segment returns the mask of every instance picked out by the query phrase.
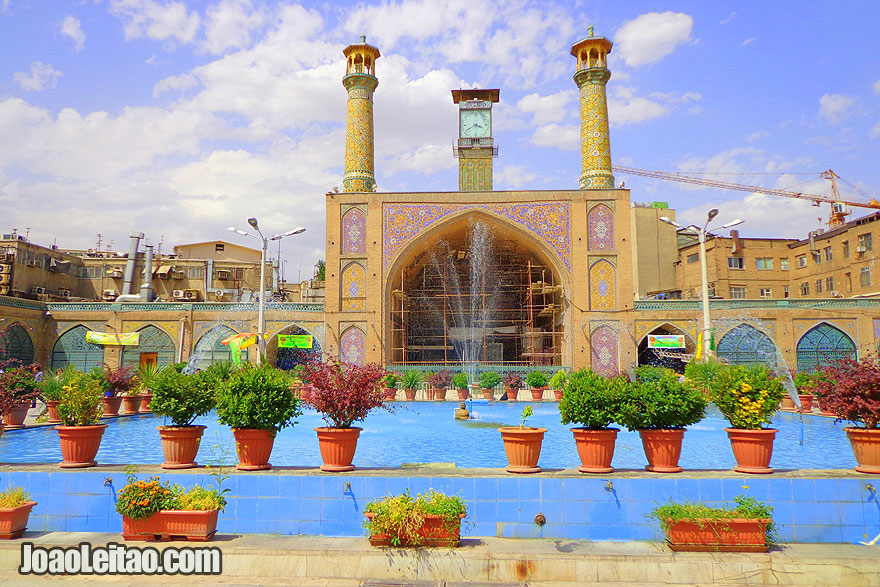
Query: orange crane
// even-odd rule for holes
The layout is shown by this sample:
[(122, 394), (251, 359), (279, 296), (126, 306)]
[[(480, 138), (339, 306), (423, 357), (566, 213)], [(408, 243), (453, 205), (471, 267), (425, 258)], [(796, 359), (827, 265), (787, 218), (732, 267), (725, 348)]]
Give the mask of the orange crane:
[[(831, 196), (804, 193), (779, 189), (746, 185), (709, 179), (699, 178), (676, 172), (653, 171), (613, 165), (612, 170), (616, 172), (653, 178), (731, 190), (754, 192), (777, 196), (809, 200), (817, 204), (821, 202), (831, 204), (831, 215), (828, 222), (830, 228), (834, 228), (844, 223), (846, 216), (850, 214), (847, 205), (856, 207), (880, 209), (880, 202), (866, 194), (856, 187), (842, 179), (833, 171), (829, 169), (821, 173), (819, 177), (830, 180), (831, 186)], [(860, 201), (850, 201), (841, 199), (836, 180), (844, 181), (851, 188), (868, 199), (868, 202)]]

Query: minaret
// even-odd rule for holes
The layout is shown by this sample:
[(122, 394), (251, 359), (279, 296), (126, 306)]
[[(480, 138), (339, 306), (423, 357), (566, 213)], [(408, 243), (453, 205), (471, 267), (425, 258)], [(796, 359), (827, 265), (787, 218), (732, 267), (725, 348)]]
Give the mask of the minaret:
[(374, 163), (373, 106), (373, 94), (378, 84), (378, 80), (375, 76), (375, 61), (381, 56), (377, 48), (366, 43), (366, 36), (361, 36), (360, 43), (349, 45), (343, 52), (347, 60), (346, 73), (342, 83), (348, 92), (346, 131), (345, 164), (343, 187), (343, 192), (371, 192), (375, 190)]
[(577, 58), (577, 68), (574, 79), (580, 91), (581, 138), (582, 170), (579, 183), (580, 189), (614, 189), (614, 182), (611, 166), (608, 114), (606, 92), (606, 85), (611, 75), (607, 67), (607, 55), (611, 52), (612, 44), (606, 37), (593, 37), (593, 28), (591, 25), (588, 37), (578, 41), (571, 47), (571, 54)]

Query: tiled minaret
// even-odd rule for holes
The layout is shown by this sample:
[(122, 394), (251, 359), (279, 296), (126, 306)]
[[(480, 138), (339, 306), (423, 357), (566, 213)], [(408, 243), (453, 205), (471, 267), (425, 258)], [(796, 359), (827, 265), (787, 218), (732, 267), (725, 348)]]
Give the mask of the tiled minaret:
[(343, 192), (370, 192), (375, 190), (374, 163), (373, 94), (379, 82), (375, 75), (375, 62), (381, 55), (377, 48), (366, 43), (366, 38), (362, 36), (359, 43), (350, 45), (343, 51), (347, 61), (343, 84), (348, 93), (346, 129), (345, 166), (343, 181)]
[(614, 178), (612, 174), (610, 148), (608, 111), (606, 93), (606, 85), (611, 75), (607, 67), (607, 55), (611, 52), (612, 44), (607, 38), (593, 36), (593, 28), (589, 26), (589, 36), (576, 42), (571, 49), (571, 54), (577, 58), (577, 68), (574, 79), (580, 91), (581, 138), (582, 170), (579, 183), (580, 189), (610, 189), (614, 187)]

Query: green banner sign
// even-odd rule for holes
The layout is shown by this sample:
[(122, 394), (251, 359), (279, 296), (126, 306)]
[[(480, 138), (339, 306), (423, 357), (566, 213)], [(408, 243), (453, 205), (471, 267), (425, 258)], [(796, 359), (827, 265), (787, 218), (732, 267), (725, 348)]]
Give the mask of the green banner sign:
[(278, 335), (278, 348), (288, 348), (313, 349), (313, 335)]
[(684, 335), (648, 335), (648, 348), (684, 349), (685, 347)]

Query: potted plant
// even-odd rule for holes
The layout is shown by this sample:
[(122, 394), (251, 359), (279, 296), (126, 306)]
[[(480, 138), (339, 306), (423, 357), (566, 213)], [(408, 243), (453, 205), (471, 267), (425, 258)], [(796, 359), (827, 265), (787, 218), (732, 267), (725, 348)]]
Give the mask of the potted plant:
[(532, 401), (541, 401), (543, 397), (544, 392), (547, 388), (547, 378), (544, 372), (535, 370), (528, 373), (526, 379), (526, 383), (531, 389)]
[(880, 474), (880, 364), (876, 357), (865, 357), (859, 361), (843, 360), (822, 369), (814, 381), (813, 387), (824, 409), (830, 410), (836, 417), (838, 421), (849, 421), (856, 425), (844, 428), (859, 466), (854, 469), (862, 473)]
[(520, 425), (515, 427), (503, 427), (499, 428), (508, 462), (507, 471), (513, 473), (537, 473), (542, 470), (537, 465), (546, 428), (525, 427), (527, 419), (533, 415), (533, 408), (529, 405), (522, 410)]
[(114, 417), (119, 415), (119, 411), (122, 405), (123, 397), (133, 385), (134, 368), (121, 366), (115, 367), (111, 367), (104, 363), (102, 366), (94, 368), (91, 373), (92, 377), (96, 379), (102, 386), (105, 392), (102, 401), (104, 412), (102, 417)]
[(76, 372), (76, 370), (72, 365), (68, 364), (65, 369), (57, 373), (53, 373), (48, 375), (38, 384), (41, 398), (47, 406), (48, 416), (47, 422), (51, 424), (57, 424), (61, 422), (57, 407), (63, 392), (63, 388)]
[(196, 485), (187, 490), (176, 484), (162, 483), (158, 477), (152, 477), (144, 481), (138, 481), (134, 472), (128, 471), (128, 485), (120, 491), (116, 504), (116, 511), (123, 516), (123, 539), (128, 540), (168, 540), (174, 537), (183, 537), (192, 541), (207, 541), (215, 534), (218, 515), (225, 507), (227, 501), (223, 496), (224, 490), (203, 487)]
[(99, 380), (87, 373), (75, 372), (66, 382), (63, 387), (58, 406), (58, 413), (62, 423), (55, 427), (59, 437), (63, 460), (59, 466), (63, 468), (82, 468), (96, 465), (95, 457), (98, 451), (104, 431), (108, 425), (98, 423), (101, 412), (101, 399), (104, 393), (104, 388)]
[(522, 378), (520, 374), (516, 372), (507, 372), (502, 377), (502, 383), (504, 386), (508, 401), (516, 401), (518, 398), (518, 393), (522, 386)]
[(462, 401), (466, 400), (471, 396), (468, 387), (468, 378), (466, 372), (457, 372), (452, 379), (452, 384), (457, 390), (458, 399)]
[(216, 407), (219, 422), (233, 429), (239, 461), (237, 469), (247, 471), (271, 469), (269, 461), (277, 432), (284, 428), (295, 424), (294, 418), (301, 415), (300, 399), (291, 392), (289, 379), (286, 374), (268, 363), (255, 367), (248, 364), (236, 371), (218, 387), (215, 395)]
[(741, 495), (734, 498), (736, 506), (732, 508), (712, 507), (699, 503), (687, 502), (680, 504), (672, 501), (655, 508), (650, 515), (657, 519), (666, 536), (668, 546), (675, 551), (765, 552), (774, 544), (776, 527), (772, 519), (772, 507), (753, 498)]
[(730, 423), (730, 427), (726, 429), (737, 464), (734, 470), (743, 473), (772, 473), (773, 469), (769, 465), (772, 454), (774, 441), (777, 430), (773, 428), (764, 428), (764, 424), (769, 424), (773, 414), (777, 411), (781, 398), (787, 394), (781, 380), (773, 376), (769, 369), (762, 365), (723, 365), (709, 385), (710, 398)]
[(617, 435), (620, 429), (609, 427), (617, 419), (621, 402), (629, 382), (625, 376), (619, 376), (608, 379), (589, 370), (580, 370), (571, 374), (567, 381), (564, 394), (558, 405), (562, 424), (578, 423), (581, 427), (571, 428), (581, 463), (577, 470), (584, 473), (609, 473), (615, 470), (611, 467)]
[(369, 536), (370, 544), (376, 546), (457, 546), (460, 541), (460, 528), (462, 520), (466, 517), (466, 505), (459, 496), (450, 496), (430, 489), (428, 495), (414, 498), (407, 492), (394, 496), (390, 496), (368, 503), (365, 509), (365, 519), (364, 527)]
[(158, 364), (150, 363), (141, 366), (137, 373), (137, 377), (140, 384), (140, 392), (142, 399), (140, 409), (141, 412), (151, 412), (150, 405), (152, 398), (152, 381), (159, 372)]
[(420, 386), (423, 380), (423, 376), (422, 372), (415, 370), (408, 370), (403, 375), (402, 380), (402, 384), (404, 388), (405, 396), (407, 401), (411, 401), (415, 400), (418, 387)]
[(814, 399), (813, 388), (813, 379), (810, 373), (804, 372), (796, 372), (792, 377), (801, 405), (801, 411), (804, 413), (811, 413)]
[(679, 472), (683, 469), (678, 465), (685, 426), (698, 422), (704, 417), (707, 402), (704, 394), (680, 383), (676, 374), (670, 370), (657, 367), (644, 366), (636, 368), (636, 381), (629, 386), (621, 404), (619, 422), (630, 430), (639, 432), (648, 462), (646, 469), (653, 472), (670, 473)]
[(165, 460), (161, 466), (166, 469), (180, 469), (197, 467), (195, 459), (199, 449), (200, 441), (206, 426), (193, 424), (195, 419), (210, 412), (214, 407), (215, 381), (202, 372), (185, 375), (172, 366), (162, 369), (151, 382), (153, 396), (150, 406), (153, 413), (170, 419), (172, 424), (158, 427)]
[(397, 374), (390, 371), (385, 377), (383, 381), (384, 385), (385, 401), (394, 401), (396, 397), (397, 390), (396, 390), (399, 378)]
[(0, 493), (0, 539), (12, 539), (21, 537), (25, 531), (31, 509), (38, 503), (31, 500), (29, 496), (21, 486), (17, 486)]
[(143, 396), (141, 392), (141, 384), (136, 374), (131, 378), (131, 386), (122, 394), (123, 408), (123, 415), (134, 415), (140, 413)]
[(34, 378), (33, 365), (24, 365), (16, 359), (10, 359), (5, 361), (0, 361), (0, 406), (3, 416), (3, 423), (8, 427), (19, 427), (23, 426), (32, 402), (39, 396), (38, 383)]
[(433, 390), (433, 400), (445, 401), (448, 388), (452, 386), (453, 377), (450, 371), (446, 370), (441, 370), (431, 375), (428, 381)]
[(484, 398), (488, 400), (494, 400), (494, 389), (502, 380), (501, 376), (496, 371), (487, 371), (481, 374), (479, 382)]
[(565, 371), (559, 370), (549, 379), (549, 385), (554, 394), (555, 401), (561, 401), (563, 397), (563, 392), (567, 377)]
[(323, 463), (320, 467), (321, 471), (336, 472), (350, 471), (355, 468), (352, 462), (361, 428), (351, 425), (365, 419), (370, 412), (378, 408), (391, 409), (385, 403), (381, 383), (387, 373), (379, 364), (360, 365), (340, 362), (333, 357), (323, 362), (315, 362), (307, 365), (305, 371), (313, 388), (306, 401), (321, 414), (328, 426), (315, 428), (318, 437)]

